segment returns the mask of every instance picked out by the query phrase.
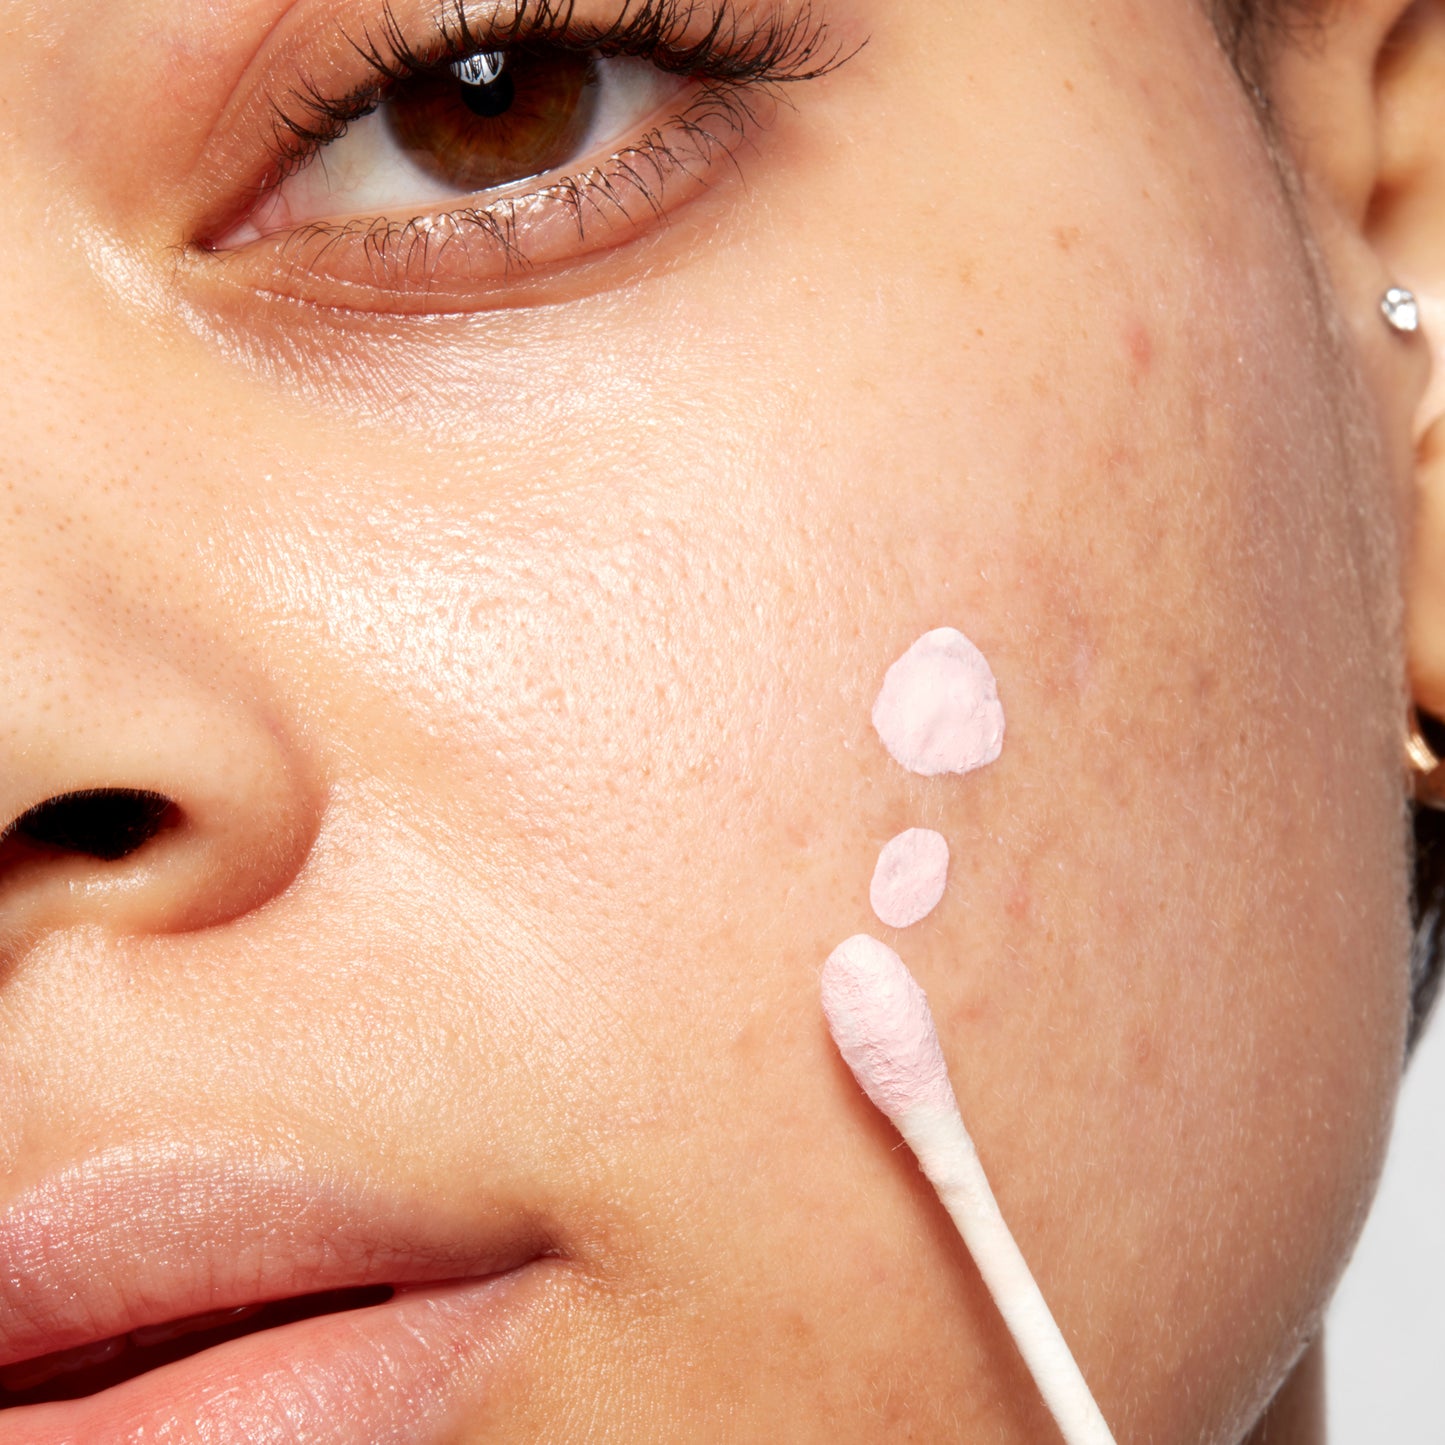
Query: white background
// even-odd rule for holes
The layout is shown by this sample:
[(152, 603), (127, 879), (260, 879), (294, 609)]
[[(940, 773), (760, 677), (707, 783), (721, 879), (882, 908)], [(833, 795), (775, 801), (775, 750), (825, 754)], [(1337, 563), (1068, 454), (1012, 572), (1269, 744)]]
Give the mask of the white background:
[(1445, 1445), (1445, 1000), (1443, 996), (1407, 1075), (1397, 1113), (1395, 1134), (1376, 1205), (1332, 1308), (1326, 1336), (1330, 1445)]

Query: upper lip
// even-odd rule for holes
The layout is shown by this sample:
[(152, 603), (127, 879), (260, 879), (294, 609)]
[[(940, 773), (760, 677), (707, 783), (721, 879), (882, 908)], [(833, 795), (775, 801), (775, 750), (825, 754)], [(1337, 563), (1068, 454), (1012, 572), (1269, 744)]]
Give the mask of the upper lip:
[(115, 1337), (150, 1325), (264, 1301), (364, 1285), (414, 1285), (498, 1275), (557, 1251), (543, 1220), (484, 1201), (473, 1202), (461, 1218), (411, 1197), (250, 1149), (164, 1145), (115, 1148), (48, 1176), (0, 1212), (0, 1366)]

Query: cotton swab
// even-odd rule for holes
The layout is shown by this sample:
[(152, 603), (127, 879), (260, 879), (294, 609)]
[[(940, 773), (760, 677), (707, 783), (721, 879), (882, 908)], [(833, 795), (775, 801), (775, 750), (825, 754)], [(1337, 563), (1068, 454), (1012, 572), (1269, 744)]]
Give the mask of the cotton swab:
[(924, 993), (895, 951), (868, 935), (858, 935), (841, 944), (828, 958), (822, 973), (822, 1000), (829, 1027), (840, 1052), (869, 1099), (890, 1119), (914, 1153), (969, 1250), (1067, 1445), (1114, 1445), (1113, 1437), (1000, 1211), (960, 1113), (941, 1052), (934, 1022)]

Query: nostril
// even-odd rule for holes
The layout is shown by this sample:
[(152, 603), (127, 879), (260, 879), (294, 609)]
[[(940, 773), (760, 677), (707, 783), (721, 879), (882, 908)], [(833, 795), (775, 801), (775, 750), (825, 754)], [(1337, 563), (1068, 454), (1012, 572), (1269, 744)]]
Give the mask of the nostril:
[(118, 861), (137, 851), (158, 834), (181, 824), (181, 811), (167, 796), (151, 791), (116, 788), (99, 788), (59, 794), (27, 810), (0, 834), (0, 858), (5, 852), (46, 850), (83, 855), (106, 861)]
[[(284, 719), (268, 707), (270, 682), (238, 670), (236, 659), (190, 635), (180, 619), (153, 635), (124, 609), (126, 628), (112, 636), (108, 610), (93, 613), (76, 600), (75, 637), (57, 632), (49, 607), (60, 604), (45, 589), (25, 583), (20, 591), (40, 599), (41, 612), (33, 626), (11, 603), (10, 576), (0, 568), (0, 783), (0, 1009), (7, 980), (21, 960), (46, 953), (68, 937), (146, 939), (197, 932), (239, 921), (286, 892), (312, 854), (330, 796)], [(176, 656), (204, 676), (173, 669)]]

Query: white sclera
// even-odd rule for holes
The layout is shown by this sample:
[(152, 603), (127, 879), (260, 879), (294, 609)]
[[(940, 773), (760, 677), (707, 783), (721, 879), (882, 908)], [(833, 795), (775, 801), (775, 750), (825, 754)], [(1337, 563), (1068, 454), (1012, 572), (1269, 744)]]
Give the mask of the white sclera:
[(900, 929), (909, 927), (927, 917), (937, 906), (946, 888), (949, 859), (949, 844), (941, 834), (927, 829), (910, 829), (892, 839), (881, 851), (870, 888), (870, 899), (875, 915), (887, 926)]
[(890, 755), (908, 771), (925, 776), (966, 773), (995, 761), (1001, 751), (1004, 733), (1004, 717), (992, 671), (982, 653), (956, 628), (940, 628), (923, 635), (888, 671), (872, 712), (873, 724)]

